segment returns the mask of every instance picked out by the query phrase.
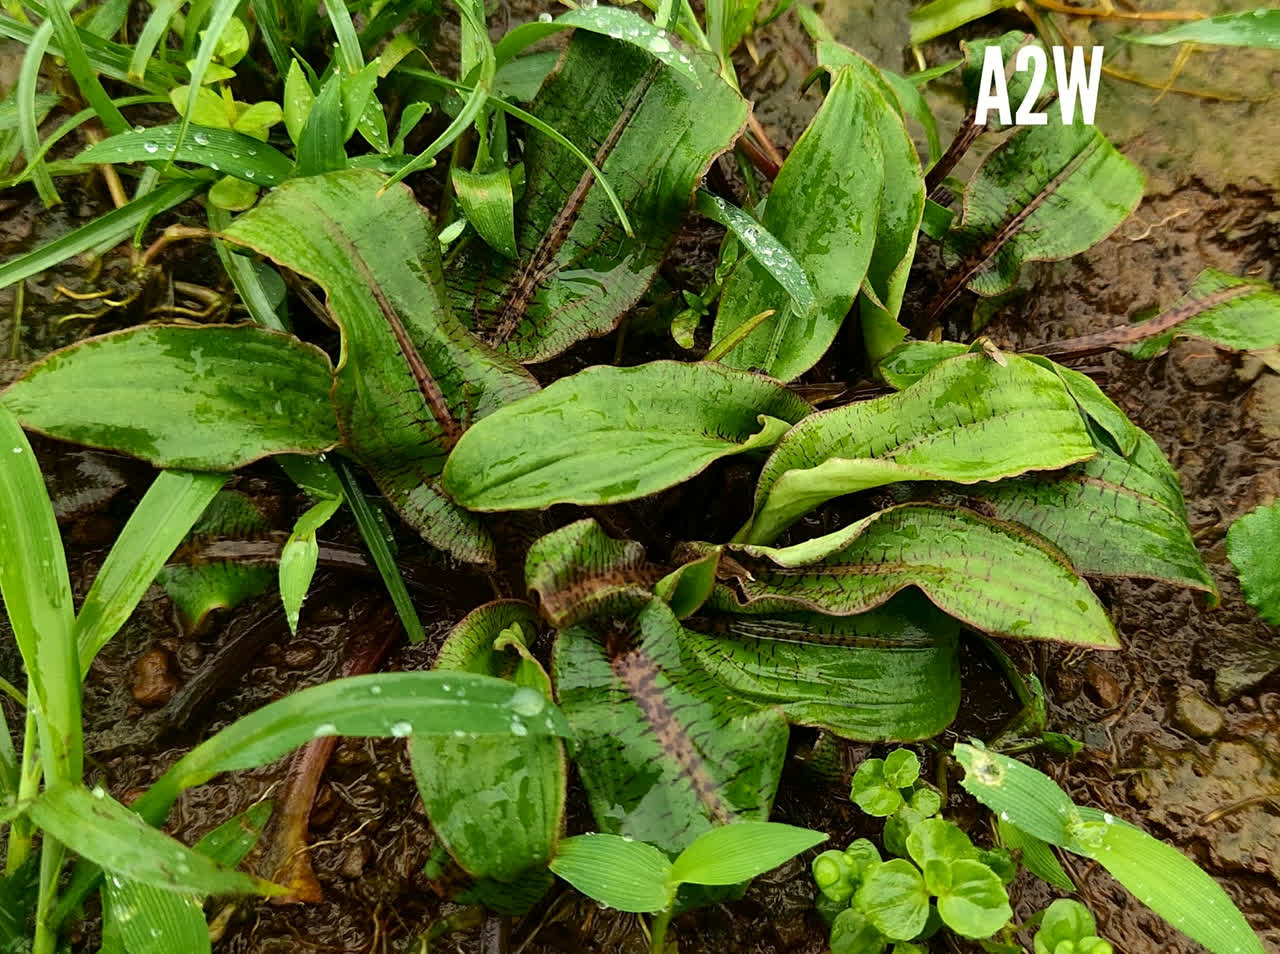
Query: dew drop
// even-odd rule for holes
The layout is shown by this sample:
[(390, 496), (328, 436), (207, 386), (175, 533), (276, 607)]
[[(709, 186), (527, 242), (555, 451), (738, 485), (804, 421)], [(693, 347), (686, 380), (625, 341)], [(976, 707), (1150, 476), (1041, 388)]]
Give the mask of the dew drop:
[(195, 143), (199, 145), (208, 145), (209, 141), (208, 137), (205, 133), (196, 132), (193, 137)]
[(1105, 824), (1110, 825), (1114, 824), (1115, 820), (1113, 816), (1108, 813), (1104, 813), (1103, 817)]
[(12, 449), (12, 453), (17, 454), (23, 454), (23, 448), (14, 446)]
[(250, 169), (248, 170), (244, 170), (244, 174), (245, 178), (251, 180), (255, 178), (255, 171)]
[(550, 12), (543, 12), (538, 16), (539, 22), (548, 23), (552, 22), (553, 18)]
[(317, 726), (313, 733), (314, 738), (333, 736), (338, 734), (338, 729), (334, 724), (328, 723)]
[(528, 730), (524, 723), (518, 719), (513, 719), (510, 725), (510, 729), (513, 735), (520, 737), (526, 736), (528, 734)]
[(546, 702), (545, 697), (536, 690), (528, 687), (519, 687), (513, 695), (510, 702), (510, 706), (518, 715), (531, 717), (538, 715), (544, 710)]
[(157, 143), (148, 141), (143, 144), (143, 150), (149, 154), (154, 154), (159, 151), (159, 147)]
[(376, 696), (381, 694), (383, 690), (380, 685), (374, 685), (370, 687), (370, 694)]
[(101, 785), (96, 785), (91, 792), (94, 798), (103, 799), (106, 795), (105, 791)]
[(413, 726), (408, 721), (399, 721), (392, 724), (389, 728), (390, 735), (395, 738), (404, 738), (413, 734)]

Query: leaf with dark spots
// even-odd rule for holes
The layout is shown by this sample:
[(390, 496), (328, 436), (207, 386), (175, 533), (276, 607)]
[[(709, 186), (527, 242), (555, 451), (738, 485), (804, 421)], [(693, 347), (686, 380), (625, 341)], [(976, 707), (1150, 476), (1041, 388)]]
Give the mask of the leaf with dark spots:
[(685, 57), (702, 82), (700, 89), (684, 71), (662, 65), (654, 56), (632, 44), (579, 29), (570, 42), (557, 70), (547, 80), (530, 110), (589, 155), (615, 189), (635, 232), (628, 236), (603, 190), (576, 156), (543, 132), (530, 128), (524, 152), (526, 186), (516, 209), (516, 260), (498, 260), (479, 242), (461, 248), (447, 278), (456, 311), (479, 334), (521, 362), (546, 361), (582, 339), (603, 335), (612, 330), (648, 287), (692, 200), (694, 190), (713, 159), (731, 145), (747, 116), (747, 103), (718, 76), (714, 60), (692, 52)]
[(649, 599), (648, 586), (660, 579), (661, 570), (646, 560), (643, 546), (633, 541), (622, 541), (609, 537), (594, 519), (584, 519), (541, 537), (530, 546), (526, 559), (525, 572), (528, 591), (537, 596), (543, 615), (557, 628), (565, 628), (596, 615)]
[(584, 625), (561, 631), (552, 663), (560, 702), (578, 746), (577, 761), (598, 828), (607, 833), (632, 837), (673, 855), (714, 825), (742, 819), (767, 820), (779, 778), (789, 732), (781, 707), (737, 697), (703, 667), (683, 644), (684, 631), (665, 602), (653, 599), (632, 618), (621, 618), (599, 625), (605, 640)]
[(1141, 200), (1144, 187), (1143, 174), (1112, 145), (1094, 125), (1064, 125), (1053, 112), (1047, 125), (1022, 127), (985, 159), (966, 189), (962, 216), (947, 234), (943, 244), (944, 261), (953, 272), (930, 307), (930, 319), (936, 318), (966, 287), (987, 298), (1012, 289), (1024, 264), (1034, 261), (1056, 261), (1078, 254), (1105, 238), (1129, 216)]
[(1096, 453), (1076, 404), (1060, 379), (1052, 372), (1018, 356), (1007, 356), (1003, 365), (979, 352), (942, 360), (906, 391), (813, 414), (791, 430), (779, 443), (762, 470), (756, 493), (755, 517), (742, 538), (752, 543), (767, 543), (802, 514), (835, 497), (898, 481), (946, 479), (966, 483), (995, 480), (1032, 470), (1058, 468), (1090, 458)]
[(288, 335), (249, 326), (173, 326), (145, 325), (81, 341), (45, 357), (0, 395), (0, 400), (26, 428), (55, 438), (133, 455), (162, 468), (220, 471), (235, 469), (266, 456), (289, 453), (318, 454), (334, 447), (340, 439), (328, 397), (332, 384), (332, 366), (323, 352)]
[(839, 616), (855, 615), (885, 603), (891, 596), (909, 587), (918, 587), (943, 611), (978, 629), (998, 636), (1051, 640), (1099, 648), (1120, 648), (1116, 633), (1101, 604), (1064, 555), (1043, 538), (1021, 526), (984, 517), (971, 510), (923, 504), (907, 504), (876, 513), (830, 534), (782, 549), (738, 544), (730, 548), (739, 565), (722, 560), (722, 570), (741, 607), (755, 607), (757, 612), (809, 610)]
[[(510, 881), (533, 869), (540, 869), (551, 857), (563, 823), (567, 771), (562, 740), (552, 737), (523, 737), (515, 730), (510, 737), (476, 738), (466, 735), (413, 737), (409, 743), (414, 775), (432, 826), (459, 865), (473, 877)], [(435, 669), (456, 670), (507, 679), (550, 701), (551, 682), (527, 648), (542, 627), (533, 606), (519, 601), (498, 601), (476, 609), (456, 626), (442, 647)]]
[(823, 105), (784, 162), (771, 190), (762, 219), (762, 226), (783, 243), (807, 272), (817, 300), (805, 313), (796, 313), (786, 292), (755, 257), (742, 260), (725, 284), (712, 338), (721, 341), (737, 328), (770, 308), (775, 311), (727, 354), (723, 360), (733, 367), (762, 369), (781, 380), (791, 380), (811, 368), (829, 348), (863, 284), (874, 249), (884, 170), (878, 115), (885, 106), (883, 97), (867, 77), (846, 66), (837, 70)]
[(1160, 580), (1203, 591), (1216, 606), (1219, 592), (1192, 539), (1175, 473), (1149, 436), (1139, 430), (1134, 452), (1126, 458), (1101, 442), (1097, 458), (1058, 472), (1023, 476), (991, 485), (950, 489), (969, 498), (974, 506), (1001, 519), (1027, 526), (1061, 549), (1079, 574), (1094, 577), (1131, 577)]
[(726, 587), (720, 587), (714, 605), (730, 610), (734, 615), (712, 615), (688, 620), (682, 642), (687, 652), (736, 697), (779, 706), (791, 724), (821, 727), (845, 738), (863, 741), (904, 741), (929, 738), (944, 730), (954, 719), (961, 699), (958, 648), (959, 625), (918, 593), (904, 592), (883, 606), (852, 617), (832, 617), (813, 613), (749, 614), (736, 606)]
[(1126, 349), (1130, 357), (1148, 359), (1163, 353), (1175, 339), (1188, 338), (1203, 340), (1218, 348), (1235, 351), (1261, 351), (1280, 347), (1280, 294), (1266, 281), (1239, 277), (1213, 269), (1206, 269), (1197, 278), (1190, 289), (1173, 307), (1149, 321), (1125, 328), (1134, 336), (1133, 346)]
[(368, 469), (391, 504), (430, 543), (472, 563), (493, 561), (493, 541), (479, 520), (456, 506), (441, 490), (438, 479), (447, 454), (467, 426), (511, 400), (534, 392), (538, 385), (517, 364), (477, 340), (456, 319), (444, 295), (438, 239), (426, 213), (404, 186), (381, 190), (385, 179), (370, 170), (348, 170), (291, 181), (272, 191), (256, 208), (236, 219), (224, 235), (321, 284), (342, 334), (342, 350), (334, 396), (346, 449)]
[(455, 447), (444, 469), (444, 485), (455, 501), (473, 510), (490, 511), (540, 509), (556, 503), (606, 504), (641, 498), (687, 480), (719, 458), (767, 449), (812, 408), (773, 379), (713, 364), (660, 361), (627, 368), (594, 366), (564, 378), (475, 424)]

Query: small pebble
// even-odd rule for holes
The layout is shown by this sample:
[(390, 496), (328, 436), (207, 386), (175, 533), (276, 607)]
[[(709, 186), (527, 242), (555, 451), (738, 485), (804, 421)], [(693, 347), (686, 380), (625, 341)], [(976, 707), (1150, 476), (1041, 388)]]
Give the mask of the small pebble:
[(351, 880), (360, 878), (368, 861), (370, 850), (367, 842), (361, 841), (349, 846), (343, 856), (340, 867), (340, 871), (343, 876)]
[(153, 648), (142, 655), (135, 663), (133, 669), (132, 695), (135, 701), (143, 706), (153, 708), (166, 704), (180, 686), (181, 682), (176, 673), (176, 663), (171, 653), (162, 648)]
[(1225, 722), (1222, 713), (1191, 686), (1180, 686), (1176, 694), (1173, 720), (1176, 727), (1197, 738), (1212, 738), (1220, 732)]
[(1090, 662), (1085, 669), (1085, 693), (1092, 702), (1105, 709), (1112, 709), (1119, 705), (1124, 695), (1122, 686), (1113, 674), (1096, 662)]

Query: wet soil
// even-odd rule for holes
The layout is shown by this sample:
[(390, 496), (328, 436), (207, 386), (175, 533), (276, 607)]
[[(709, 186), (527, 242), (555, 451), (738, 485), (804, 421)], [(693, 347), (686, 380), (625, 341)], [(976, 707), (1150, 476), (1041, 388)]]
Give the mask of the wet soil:
[[(1223, 595), (1220, 608), (1162, 584), (1098, 583), (1127, 648), (1118, 654), (1074, 653), (1051, 647), (1009, 647), (1048, 686), (1051, 727), (1086, 742), (1075, 761), (1041, 761), (1078, 799), (1136, 821), (1194, 856), (1221, 880), (1273, 951), (1280, 948), (1280, 639), (1243, 601), (1222, 544), (1231, 520), (1280, 494), (1280, 377), (1257, 361), (1185, 342), (1147, 363), (1110, 355), (1080, 364), (1167, 452), (1181, 476), (1193, 529)], [(1280, 215), (1273, 197), (1280, 175), (1276, 58), (1254, 53), (1198, 52), (1186, 65), (1176, 85), (1239, 98), (1233, 102), (1157, 90), (1111, 78), (1099, 103), (1099, 123), (1149, 175), (1148, 197), (1133, 218), (1100, 246), (1069, 262), (1032, 267), (1025, 296), (982, 313), (987, 335), (1014, 350), (1110, 327), (1174, 301), (1204, 267), (1280, 281)], [(380, 582), (367, 573), (336, 567), (322, 571), (292, 640), (271, 596), (214, 617), (199, 633), (186, 633), (168, 600), (156, 588), (91, 669), (85, 704), (98, 778), (121, 798), (144, 788), (193, 743), (266, 702), (334, 676), (352, 639), (389, 623)], [(423, 870), (434, 843), (400, 744), (349, 740), (340, 742), (318, 796), (311, 829), (313, 866), (324, 895), (321, 903), (212, 909), (226, 924), (218, 950), (237, 953), (427, 951), (415, 939), (440, 918), (467, 919)], [(826, 945), (805, 863), (800, 859), (755, 882), (742, 900), (701, 910), (674, 921), (682, 953), (818, 954)], [(77, 595), (81, 596), (150, 476), (148, 469), (124, 458), (39, 441), (36, 445), (64, 531)], [(644, 952), (648, 943), (637, 917), (603, 910), (559, 884), (529, 916), (511, 923), (505, 948), (480, 926), (465, 927), (429, 947), (462, 952)], [(796, 731), (774, 818), (827, 830), (840, 845), (873, 829), (847, 799), (848, 776), (870, 749)], [(759, 60), (742, 60), (743, 87), (778, 146), (789, 147), (817, 107), (817, 98), (798, 91), (813, 66), (801, 28), (787, 16), (758, 45)], [(451, 625), (489, 596), (488, 583), (407, 540), (401, 544), (429, 639), (393, 650), (387, 668), (425, 669)], [(1130, 954), (1195, 951), (1096, 868), (1076, 864), (1073, 873), (1107, 937)], [(689, 527), (732, 526), (741, 518), (722, 502), (750, 475), (728, 466), (705, 476), (661, 506), (640, 510), (639, 539), (663, 548)], [(839, 37), (891, 69), (913, 68), (907, 45), (907, 3), (852, 0), (822, 11)], [(279, 788), (282, 765), (219, 779), (185, 794), (170, 819), (170, 830), (188, 842)], [(53, 285), (87, 281), (77, 264), (30, 281), (19, 361), (0, 363), (0, 384), (27, 361), (83, 332)], [(960, 722), (922, 755), (935, 771), (935, 751), (971, 734), (990, 737), (1014, 707), (989, 658), (976, 642), (965, 649), (965, 695)], [(19, 194), (0, 216), (0, 249), (7, 255), (55, 236), (101, 208), (101, 188), (94, 183), (50, 215)], [(199, 680), (221, 648), (250, 636), (265, 645), (219, 679), (216, 693), (166, 722), (164, 697)], [(267, 500), (273, 528), (285, 531), (303, 503), (268, 464), (236, 477), (233, 487)], [(714, 253), (714, 233), (695, 222), (679, 242), (665, 277), (681, 281), (704, 275)], [(1119, 51), (1112, 66), (1158, 84), (1168, 78), (1176, 52), (1134, 48)], [(1044, 15), (1077, 42), (1109, 42), (1118, 31), (1112, 24)], [(922, 304), (943, 277), (939, 261), (926, 241), (912, 280)], [(163, 275), (111, 321), (134, 322), (168, 294)], [(1044, 887), (1024, 877), (1014, 885), (1016, 914), (1024, 918), (1050, 899)], [(930, 94), (945, 135), (960, 122), (956, 91), (943, 83)], [(210, 261), (178, 257), (165, 264), (217, 286)], [(814, 378), (856, 383), (860, 369), (836, 356)], [(949, 313), (949, 336), (968, 337), (975, 310), (971, 299)], [(611, 338), (570, 355), (565, 366), (612, 359)], [(354, 529), (338, 521), (326, 529), (328, 545), (359, 548)], [(5, 632), (0, 633), (0, 674), (15, 678), (19, 664)], [(154, 741), (119, 745), (119, 732), (146, 720)], [(570, 830), (591, 827), (580, 793), (571, 796)], [(8, 299), (0, 295), (0, 352), (10, 340)], [(924, 51), (931, 65), (955, 56), (950, 40)], [(636, 335), (627, 350), (661, 353), (667, 345)], [(952, 784), (952, 811), (978, 818)], [(129, 272), (108, 256), (104, 283)], [(79, 949), (92, 950), (92, 913)], [(1000, 25), (1023, 28), (1025, 21), (1010, 13)]]

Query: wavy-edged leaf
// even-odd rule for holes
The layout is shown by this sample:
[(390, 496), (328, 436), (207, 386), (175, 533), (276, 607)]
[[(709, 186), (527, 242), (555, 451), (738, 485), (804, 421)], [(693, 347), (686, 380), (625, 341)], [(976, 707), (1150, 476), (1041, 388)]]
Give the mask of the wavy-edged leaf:
[(745, 545), (733, 546), (742, 568), (725, 570), (740, 606), (758, 606), (759, 611), (808, 609), (833, 615), (853, 615), (883, 604), (890, 596), (910, 586), (918, 587), (942, 610), (976, 628), (998, 636), (1053, 640), (1099, 648), (1120, 648), (1114, 629), (1099, 601), (1062, 554), (1041, 537), (1020, 526), (987, 518), (969, 510), (922, 504), (907, 504), (881, 511), (830, 534), (782, 549)]
[(549, 864), (551, 871), (591, 898), (618, 910), (639, 913), (651, 913), (663, 910), (671, 903), (666, 884), (672, 867), (664, 854), (652, 846), (631, 838), (602, 833), (590, 833), (561, 840), (556, 857)]
[(705, 885), (733, 885), (747, 881), (784, 863), (796, 855), (829, 839), (825, 833), (780, 823), (740, 821), (733, 824), (716, 827), (704, 833), (680, 853), (672, 864), (670, 879), (671, 883), (689, 883)]
[(646, 560), (643, 545), (632, 541), (609, 537), (594, 519), (587, 518), (540, 537), (529, 547), (525, 565), (526, 584), (530, 593), (536, 595), (542, 613), (555, 628), (561, 629), (640, 598), (646, 599), (648, 586), (659, 578), (661, 571)]
[(178, 471), (164, 471), (157, 476), (135, 509), (102, 565), (77, 615), (75, 627), (81, 673), (86, 673), (96, 655), (126, 621), (169, 557), (200, 518), (226, 481), (226, 475)]
[(558, 68), (545, 83), (531, 111), (586, 152), (612, 184), (635, 232), (628, 237), (604, 191), (576, 156), (540, 129), (530, 129), (525, 149), (526, 187), (516, 210), (517, 260), (496, 263), (486, 248), (474, 245), (461, 249), (449, 273), (450, 294), (458, 312), (476, 332), (522, 362), (546, 361), (579, 340), (608, 333), (647, 288), (691, 203), (695, 187), (714, 158), (730, 146), (746, 119), (747, 103), (716, 75), (714, 63), (700, 53), (687, 56), (702, 82), (701, 88), (635, 45), (579, 30), (573, 37)]
[(644, 604), (632, 619), (620, 618), (599, 625), (605, 638), (583, 625), (561, 631), (553, 658), (554, 677), (562, 708), (578, 747), (576, 759), (598, 827), (607, 832), (648, 842), (671, 854), (679, 851), (715, 824), (726, 824), (738, 818), (766, 820), (778, 782), (789, 732), (780, 708), (737, 698), (701, 667), (682, 645), (681, 626), (665, 603), (655, 599)]
[(164, 468), (218, 471), (235, 469), (266, 456), (287, 453), (317, 454), (333, 448), (340, 440), (328, 396), (334, 378), (329, 359), (320, 349), (284, 334), (250, 326), (178, 326), (144, 325), (77, 342), (40, 360), (0, 396), (0, 401), (29, 429), (60, 439), (131, 454)]
[(513, 724), (520, 723), (529, 737), (569, 735), (564, 716), (537, 691), (485, 675), (455, 672), (427, 671), (348, 677), (299, 691), (246, 715), (187, 753), (166, 772), (133, 807), (150, 822), (160, 824), (181, 791), (203, 783), (220, 773), (266, 765), (314, 738), (337, 736), (408, 738), (416, 734), (450, 735), (458, 730), (479, 735), (514, 735)]
[(137, 814), (121, 805), (99, 787), (91, 792), (81, 785), (61, 784), (49, 788), (27, 807), (27, 813), (37, 826), (82, 856), (116, 875), (164, 890), (208, 894), (278, 894), (281, 890), (270, 883), (219, 865), (148, 824)]
[(961, 687), (958, 654), (959, 625), (918, 593), (902, 593), (883, 606), (847, 618), (802, 612), (742, 613), (727, 590), (720, 589), (708, 608), (724, 612), (686, 621), (682, 643), (686, 651), (736, 697), (779, 706), (791, 724), (821, 727), (842, 737), (862, 741), (907, 741), (933, 737), (950, 725), (959, 709)]
[[(1028, 46), (1036, 46), (1045, 52), (1047, 64), (1049, 54), (1039, 39), (1023, 31), (1014, 30), (997, 37), (986, 37), (960, 42), (963, 55), (960, 78), (964, 91), (966, 104), (970, 111), (975, 110), (983, 88), (982, 83), (987, 48), (994, 46), (1000, 48), (1000, 62), (1004, 64), (1005, 86), (1009, 103), (1015, 108), (1024, 102), (1035, 80), (1035, 70), (1016, 70), (1016, 59), (1019, 49)], [(1055, 69), (1049, 68), (1044, 72), (1037, 102), (1044, 103), (1057, 89), (1057, 77)], [(986, 130), (1002, 130), (1009, 127), (998, 118), (998, 110), (987, 114)]]
[(931, 311), (936, 316), (966, 287), (987, 298), (1012, 289), (1024, 264), (1033, 261), (1056, 261), (1078, 254), (1105, 238), (1130, 215), (1142, 198), (1145, 180), (1140, 170), (1116, 150), (1095, 126), (1082, 124), (1064, 125), (1053, 115), (1047, 125), (1022, 127), (986, 158), (965, 190), (962, 218), (946, 235), (943, 245), (944, 260), (953, 273), (938, 294)]
[(768, 543), (797, 518), (824, 502), (839, 496), (896, 481), (945, 479), (966, 483), (996, 480), (1032, 470), (1059, 468), (1094, 457), (1095, 449), (1073, 399), (1057, 376), (1023, 357), (1008, 356), (1003, 365), (978, 352), (944, 360), (906, 391), (814, 414), (793, 428), (780, 442), (764, 466), (756, 491), (755, 515), (744, 539), (756, 543)]
[(1124, 350), (1132, 357), (1143, 361), (1161, 354), (1178, 338), (1200, 339), (1225, 350), (1250, 351), (1271, 349), (1280, 346), (1280, 294), (1266, 281), (1238, 277), (1215, 269), (1205, 269), (1197, 278), (1185, 295), (1171, 308), (1150, 320), (1124, 329), (1140, 340)]
[(1246, 598), (1262, 618), (1273, 625), (1280, 626), (1280, 561), (1276, 558), (1280, 550), (1280, 502), (1267, 506), (1261, 506), (1239, 518), (1231, 526), (1226, 537), (1226, 552), (1236, 570)]
[[(712, 338), (720, 341), (745, 322), (771, 308), (776, 311), (729, 352), (723, 360), (733, 367), (762, 369), (783, 381), (794, 378), (814, 365), (831, 344), (858, 294), (873, 254), (884, 169), (877, 108), (885, 105), (877, 90), (850, 67), (838, 68), (822, 107), (787, 157), (772, 187), (760, 224), (786, 246), (807, 272), (817, 300), (811, 309), (800, 314), (791, 308), (787, 294), (755, 257), (742, 260), (725, 283)], [(858, 170), (857, 177), (848, 175), (850, 166)]]
[(493, 541), (479, 519), (458, 508), (441, 490), (438, 479), (446, 455), (462, 434), (465, 424), (485, 417), (504, 403), (537, 390), (536, 381), (508, 358), (484, 345), (461, 326), (444, 297), (438, 239), (426, 213), (403, 185), (380, 192), (385, 179), (370, 170), (348, 170), (291, 181), (273, 191), (254, 209), (235, 220), (224, 237), (247, 246), (321, 285), (342, 332), (342, 354), (334, 396), (346, 448), (368, 469), (393, 507), (432, 544), (472, 563), (493, 560)]
[(160, 155), (172, 153), (175, 161), (196, 163), (218, 172), (262, 186), (274, 186), (286, 180), (293, 171), (293, 163), (285, 155), (258, 139), (229, 130), (193, 125), (185, 138), (179, 139), (180, 125), (174, 124), (124, 132), (91, 146), (76, 158), (78, 162), (89, 164), (108, 164), (153, 161)]
[[(532, 869), (541, 869), (551, 857), (562, 828), (567, 778), (563, 743), (556, 737), (526, 738), (514, 730), (510, 738), (472, 738), (466, 734), (414, 737), (409, 744), (416, 783), (434, 829), (458, 864), (474, 877), (510, 882)], [(501, 600), (475, 609), (456, 626), (442, 647), (435, 670), (470, 672), (506, 679), (550, 699), (551, 682), (527, 648), (542, 627), (535, 611), (528, 603)]]
[(774, 380), (714, 364), (661, 361), (628, 368), (595, 366), (565, 378), (477, 423), (460, 439), (444, 468), (444, 485), (456, 502), (472, 510), (493, 511), (542, 508), (556, 503), (605, 504), (640, 498), (688, 479), (721, 457), (769, 447), (811, 408)]
[(1136, 451), (1127, 458), (1101, 444), (1094, 459), (1058, 472), (1020, 477), (987, 486), (951, 489), (978, 502), (974, 506), (1001, 519), (1027, 526), (1060, 548), (1080, 574), (1097, 577), (1132, 577), (1160, 580), (1203, 591), (1215, 605), (1219, 594), (1191, 535), (1175, 473), (1151, 438), (1141, 431)]
[(1268, 49), (1280, 49), (1280, 8), (1260, 8), (1252, 10), (1221, 15), (1179, 25), (1154, 34), (1131, 34), (1121, 37), (1130, 42), (1149, 45), (1166, 46), (1187, 43), (1232, 46), (1244, 46)]
[(881, 71), (855, 52), (835, 42), (818, 43), (819, 64), (829, 68), (846, 67), (859, 74), (861, 82), (880, 97), (870, 96), (883, 159), (883, 181), (875, 231), (875, 242), (865, 279), (871, 293), (859, 296), (861, 329), (869, 361), (874, 364), (903, 340), (907, 331), (897, 321), (915, 252), (926, 199), (923, 170), (913, 141), (906, 129), (897, 92)]

